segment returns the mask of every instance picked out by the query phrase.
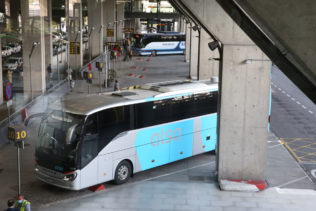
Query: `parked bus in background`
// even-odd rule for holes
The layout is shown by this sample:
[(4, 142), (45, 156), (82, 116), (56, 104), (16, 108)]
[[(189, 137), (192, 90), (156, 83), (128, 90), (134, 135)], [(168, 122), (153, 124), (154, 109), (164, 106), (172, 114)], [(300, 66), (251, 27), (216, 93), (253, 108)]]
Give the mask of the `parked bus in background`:
[(203, 153), (215, 150), (216, 141), (218, 87), (217, 83), (208, 83), (183, 81), (153, 84), (147, 84), (138, 89), (91, 95), (84, 95), (72, 96), (63, 100), (60, 109), (53, 108), (42, 120), (35, 152), (36, 165), (35, 170), (37, 178), (52, 185), (71, 190), (78, 190), (113, 180), (118, 184), (124, 183), (135, 173)]
[(183, 54), (185, 50), (185, 34), (183, 33), (156, 33), (152, 34), (134, 34), (135, 43), (134, 44), (134, 52), (139, 55), (150, 55), (154, 56), (158, 55), (175, 54)]

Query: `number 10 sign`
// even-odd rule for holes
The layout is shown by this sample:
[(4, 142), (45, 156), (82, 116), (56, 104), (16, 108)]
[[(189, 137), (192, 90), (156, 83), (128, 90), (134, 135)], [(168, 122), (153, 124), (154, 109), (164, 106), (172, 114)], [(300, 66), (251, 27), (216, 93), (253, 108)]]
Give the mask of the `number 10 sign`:
[(27, 133), (24, 126), (22, 125), (16, 125), (12, 126), (9, 126), (8, 129), (8, 139), (12, 141), (19, 142), (24, 141), (26, 139), (27, 135)]

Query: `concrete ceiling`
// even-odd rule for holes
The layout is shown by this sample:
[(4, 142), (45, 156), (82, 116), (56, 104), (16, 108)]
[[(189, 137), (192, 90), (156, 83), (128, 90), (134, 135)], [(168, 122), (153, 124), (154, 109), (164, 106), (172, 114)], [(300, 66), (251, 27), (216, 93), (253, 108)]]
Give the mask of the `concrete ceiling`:
[[(245, 44), (253, 42), (258, 45), (275, 64), (316, 104), (316, 59), (314, 58), (316, 55), (316, 1), (312, 0), (306, 0), (303, 2), (295, 0), (273, 0), (268, 1), (254, 0), (170, 0), (173, 5), (192, 20), (200, 25), (204, 28), (223, 44), (228, 44), (232, 43), (239, 44)], [(233, 26), (234, 34), (225, 34), (225, 28)], [(227, 25), (223, 24), (230, 21), (220, 21), (230, 18), (235, 21)], [(222, 14), (224, 10), (226, 14)]]

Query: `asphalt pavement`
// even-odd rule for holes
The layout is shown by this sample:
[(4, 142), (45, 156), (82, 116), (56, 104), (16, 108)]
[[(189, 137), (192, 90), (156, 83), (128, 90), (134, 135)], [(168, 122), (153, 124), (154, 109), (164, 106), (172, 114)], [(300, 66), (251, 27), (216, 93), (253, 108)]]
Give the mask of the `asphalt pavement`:
[(288, 150), (306, 172), (313, 180), (316, 185), (316, 105), (309, 99), (275, 66), (272, 66), (272, 81), (271, 85), (272, 93), (271, 120), (271, 130), (277, 135)]

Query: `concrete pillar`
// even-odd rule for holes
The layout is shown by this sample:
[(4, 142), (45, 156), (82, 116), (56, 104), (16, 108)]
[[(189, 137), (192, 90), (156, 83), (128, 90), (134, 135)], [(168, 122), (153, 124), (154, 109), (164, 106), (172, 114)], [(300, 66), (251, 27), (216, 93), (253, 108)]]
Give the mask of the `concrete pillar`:
[(23, 69), (24, 91), (24, 95), (26, 99), (31, 99), (38, 95), (42, 94), (46, 89), (46, 82), (45, 78), (46, 74), (45, 59), (45, 23), (44, 19), (48, 17), (47, 4), (47, 0), (33, 0), (32, 4), (27, 0), (21, 0), (22, 31), (23, 39)]
[[(2, 55), (0, 58), (0, 106), (3, 102), (3, 84), (4, 86), (3, 81), (3, 75), (2, 60)], [(0, 39), (0, 55), (2, 54), (1, 37)]]
[(88, 1), (88, 20), (89, 36), (90, 34), (89, 41), (89, 55), (90, 53), (92, 59), (96, 57), (102, 53), (103, 51), (103, 4), (101, 1), (89, 0)]
[(194, 80), (198, 80), (198, 76), (199, 54), (199, 31), (198, 29), (194, 30), (191, 27), (190, 32), (191, 36), (190, 37), (191, 42), (190, 43), (190, 78)]
[(180, 22), (180, 18), (176, 20), (173, 22), (173, 31), (176, 32), (180, 32), (181, 28), (180, 30), (181, 25)]
[(118, 3), (117, 6), (117, 40), (119, 41), (123, 39), (124, 37), (124, 16), (125, 18), (124, 13), (124, 3)]
[(190, 29), (191, 24), (189, 22), (185, 22), (185, 29), (186, 37), (185, 52), (185, 62), (189, 62), (190, 60), (190, 54), (191, 38), (191, 27)]
[(134, 24), (134, 32), (139, 33), (141, 32), (141, 25), (140, 18), (135, 18), (134, 21), (135, 21)]
[(185, 33), (186, 27), (186, 23), (184, 18), (180, 18), (180, 31), (178, 32), (183, 33)]
[(214, 40), (207, 33), (202, 27), (200, 31), (200, 35), (199, 40), (200, 38), (199, 47), (199, 64), (198, 79), (201, 80), (209, 79), (213, 76), (218, 76), (219, 66), (219, 55), (218, 51), (211, 51), (208, 46), (209, 41), (210, 42)]
[[(82, 28), (82, 5), (81, 0), (66, 0), (66, 13), (67, 21), (66, 26), (67, 24), (67, 31), (70, 44), (69, 67), (75, 71), (75, 75), (78, 75), (79, 71), (83, 64), (83, 55)], [(71, 47), (75, 47), (74, 51)], [(78, 51), (76, 49), (77, 47)]]
[[(222, 189), (246, 190), (247, 186), (241, 187), (244, 183), (241, 183), (236, 187), (221, 185), (223, 180), (229, 179), (236, 180), (260, 180), (264, 181), (265, 175), (268, 123), (268, 118), (270, 86), (271, 62), (266, 62), (267, 58), (264, 54), (240, 28), (222, 8), (216, 0), (182, 0), (183, 3), (190, 11), (222, 44), (220, 49), (222, 61), (220, 66), (220, 70), (218, 124), (217, 164), (218, 178)], [(244, 62), (249, 59), (254, 62)]]
[(48, 15), (49, 16), (45, 17), (45, 67), (48, 67), (49, 64), (52, 64), (53, 50), (52, 33), (52, 0), (47, 0), (47, 11)]
[(5, 15), (7, 16), (6, 21), (6, 31), (10, 32), (11, 30), (11, 15), (10, 2), (9, 0), (5, 0), (4, 5), (5, 3)]
[[(219, 128), (219, 137), (218, 176), (219, 179), (259, 180), (265, 180), (266, 153), (267, 141), (269, 100), (270, 74), (271, 62), (266, 62), (267, 58), (261, 50), (256, 45), (223, 45), (223, 65), (221, 77), (221, 82)], [(244, 62), (248, 59), (254, 59), (259, 60), (248, 64)]]
[(11, 29), (15, 31), (19, 28), (19, 14), (21, 13), (19, 13), (21, 6), (20, 8), (21, 3), (20, 5), (20, 0), (10, 0), (10, 15)]
[(175, 23), (175, 27), (174, 28), (176, 32), (183, 33), (185, 32), (185, 22), (184, 18), (180, 17), (176, 20), (178, 21), (173, 22)]
[(102, 3), (104, 4), (103, 10), (104, 10), (103, 14), (104, 19), (103, 21), (106, 27), (106, 39), (109, 43), (110, 42), (116, 41), (116, 4), (116, 0), (106, 0)]

